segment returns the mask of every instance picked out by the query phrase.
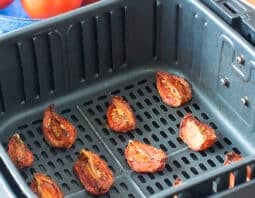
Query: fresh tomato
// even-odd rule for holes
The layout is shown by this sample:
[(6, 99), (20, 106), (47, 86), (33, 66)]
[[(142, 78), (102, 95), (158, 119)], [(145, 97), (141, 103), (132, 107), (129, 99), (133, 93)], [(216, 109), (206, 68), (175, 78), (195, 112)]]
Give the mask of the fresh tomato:
[(68, 11), (78, 8), (81, 6), (83, 0), (21, 0), (21, 2), (24, 8), (28, 15), (32, 18), (36, 18), (38, 19), (51, 17)]
[(13, 2), (13, 0), (0, 0), (0, 9), (4, 8)]
[(98, 0), (83, 0), (83, 1), (82, 5), (86, 5), (100, 1)]

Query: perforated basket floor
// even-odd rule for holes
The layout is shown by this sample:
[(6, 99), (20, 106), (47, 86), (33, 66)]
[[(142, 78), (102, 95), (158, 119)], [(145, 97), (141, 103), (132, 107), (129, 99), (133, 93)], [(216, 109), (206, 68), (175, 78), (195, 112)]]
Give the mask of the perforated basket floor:
[[(155, 71), (151, 69), (141, 71), (128, 71), (130, 79), (125, 79), (120, 75), (91, 86), (87, 92), (82, 90), (77, 93), (64, 104), (58, 105), (56, 101), (57, 111), (71, 121), (76, 127), (78, 131), (78, 137), (76, 142), (70, 149), (66, 150), (55, 149), (48, 146), (43, 139), (41, 124), (43, 112), (39, 112), (34, 115), (28, 115), (18, 122), (16, 126), (12, 125), (3, 135), (5, 148), (9, 137), (16, 131), (20, 133), (22, 138), (28, 145), (33, 152), (36, 160), (32, 167), (21, 171), (24, 180), (29, 184), (32, 179), (33, 172), (42, 172), (54, 178), (61, 187), (65, 195), (72, 197), (85, 197), (89, 196), (83, 188), (73, 173), (73, 164), (82, 148), (87, 148), (97, 153), (106, 160), (113, 171), (115, 175), (115, 183), (108, 194), (104, 197), (148, 197), (166, 189), (171, 188), (175, 178), (179, 177), (185, 182), (200, 174), (204, 174), (222, 165), (224, 160), (224, 153), (232, 150), (241, 153), (233, 143), (239, 140), (231, 140), (224, 136), (224, 130), (221, 129), (222, 123), (213, 116), (210, 110), (193, 89), (193, 97), (192, 101), (180, 108), (171, 108), (162, 103), (155, 87)], [(124, 151), (129, 139), (137, 139), (155, 146), (164, 150), (168, 155), (168, 159), (166, 167), (164, 171), (154, 174), (136, 174), (129, 169), (124, 157)], [(193, 113), (198, 119), (211, 125), (218, 132), (218, 141), (212, 148), (204, 152), (191, 152), (178, 136), (178, 130), (180, 121), (186, 113)], [(120, 95), (126, 98), (136, 114), (138, 125), (137, 129), (127, 134), (120, 134), (112, 132), (107, 126), (105, 114), (107, 107), (112, 95)]]

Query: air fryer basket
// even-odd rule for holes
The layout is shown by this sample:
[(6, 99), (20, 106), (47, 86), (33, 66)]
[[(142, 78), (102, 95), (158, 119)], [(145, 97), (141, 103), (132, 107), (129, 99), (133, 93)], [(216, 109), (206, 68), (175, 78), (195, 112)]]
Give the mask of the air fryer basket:
[[(255, 53), (251, 45), (230, 28), (198, 0), (109, 0), (86, 7), (70, 13), (35, 24), (20, 31), (8, 34), (0, 38), (0, 105), (1, 115), (0, 135), (1, 139), (0, 152), (0, 166), (13, 189), (21, 197), (32, 197), (33, 195), (28, 186), (34, 172), (42, 172), (54, 178), (60, 186), (67, 197), (89, 197), (74, 174), (72, 168), (81, 148), (87, 148), (97, 153), (107, 161), (115, 176), (115, 182), (109, 193), (103, 197), (169, 197), (177, 193), (183, 197), (213, 195), (228, 189), (228, 173), (234, 171), (238, 184), (245, 183), (245, 168), (247, 164), (251, 165), (254, 174), (254, 154), (255, 144), (254, 125), (255, 121), (254, 112), (255, 94), (251, 91), (254, 83)], [(155, 174), (138, 174), (131, 171), (124, 158), (124, 150), (129, 139), (137, 139), (163, 149), (169, 156), (165, 170)], [(57, 111), (72, 122), (78, 130), (78, 139), (70, 149), (65, 150), (50, 148), (43, 139), (41, 124), (44, 110), (48, 104), (55, 104)], [(192, 84), (193, 100), (180, 108), (171, 108), (162, 103), (155, 86), (155, 73), (160, 69), (185, 77)], [(192, 152), (178, 137), (178, 130), (181, 119), (187, 113), (192, 113), (202, 121), (207, 123), (216, 130), (219, 139), (211, 149), (203, 152)], [(105, 114), (110, 98), (114, 95), (120, 95), (126, 98), (136, 114), (138, 126), (134, 131), (126, 134), (116, 134), (107, 127)], [(17, 131), (33, 152), (36, 160), (31, 168), (18, 171), (6, 155), (6, 147), (9, 137)], [(224, 156), (227, 151), (234, 151), (243, 155), (245, 159), (227, 167), (223, 166)], [(185, 182), (179, 187), (172, 187), (175, 177), (179, 177)]]

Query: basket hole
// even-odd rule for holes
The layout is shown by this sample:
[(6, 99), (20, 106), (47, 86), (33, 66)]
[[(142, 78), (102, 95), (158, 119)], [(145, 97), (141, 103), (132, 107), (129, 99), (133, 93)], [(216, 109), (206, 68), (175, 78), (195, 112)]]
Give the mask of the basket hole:
[(186, 107), (184, 108), (187, 113), (192, 113), (191, 109), (188, 107)]
[(85, 131), (85, 129), (82, 125), (78, 125), (78, 129), (83, 132)]
[(72, 121), (74, 122), (78, 122), (78, 118), (73, 114), (71, 116)]
[(150, 144), (150, 142), (147, 138), (143, 138), (144, 143), (146, 144)]
[(155, 115), (159, 115), (160, 114), (158, 110), (154, 108), (152, 110)]
[(145, 123), (144, 128), (145, 130), (149, 132), (151, 132), (151, 128), (146, 124)]
[(125, 136), (120, 135), (118, 136), (121, 142), (125, 142), (127, 140), (123, 137)]
[(67, 185), (69, 184), (63, 183), (62, 186), (65, 192), (66, 191), (70, 191), (70, 187)]
[(160, 105), (160, 108), (165, 112), (169, 111), (168, 110), (165, 105)]
[(152, 125), (156, 128), (159, 128), (160, 127), (156, 121), (152, 121)]
[(149, 99), (145, 99), (144, 102), (149, 106), (153, 105), (152, 104), (150, 100)]
[(162, 124), (167, 125), (167, 121), (163, 118), (160, 118), (160, 120)]
[(146, 190), (147, 188), (147, 190), (150, 194), (154, 194), (155, 193), (152, 187), (148, 186), (147, 186)]
[(61, 114), (66, 114), (71, 112), (71, 109), (65, 109), (61, 111)]
[(177, 137), (176, 140), (177, 140), (179, 144), (184, 144), (184, 143), (180, 137)]
[(119, 194), (120, 193), (118, 189), (114, 186), (114, 187), (111, 188), (112, 192), (115, 194)]
[(176, 146), (173, 142), (169, 140), (168, 143), (171, 148), (176, 148)]
[(77, 144), (82, 145), (84, 145), (84, 142), (79, 138), (76, 140)]
[(92, 148), (96, 153), (99, 153), (100, 151), (99, 147), (97, 145), (93, 145)]
[(128, 135), (130, 139), (133, 139), (134, 137), (135, 136), (131, 133), (127, 133), (127, 137)]
[(209, 159), (208, 161), (207, 159), (208, 164), (212, 167), (215, 167), (216, 166), (214, 162), (213, 161)]
[(45, 172), (46, 170), (46, 168), (41, 164), (39, 165), (40, 171)]
[(199, 166), (201, 170), (206, 171), (207, 171), (207, 169), (204, 164), (200, 163)]
[(73, 162), (74, 161), (70, 155), (68, 155), (67, 154), (66, 159), (68, 162)]
[(97, 105), (96, 108), (98, 112), (102, 113), (103, 112), (103, 108), (99, 105)]
[(139, 102), (136, 103), (136, 104), (139, 109), (144, 109), (144, 106)]
[(68, 176), (70, 176), (68, 177), (72, 176), (72, 174), (68, 169), (64, 169), (64, 173)]
[(25, 172), (21, 171), (21, 173), (22, 177), (26, 180), (28, 177)]
[(130, 85), (128, 85), (123, 88), (126, 90), (128, 90), (134, 88), (134, 85), (132, 84)]
[(181, 166), (179, 162), (175, 160), (174, 159), (173, 163), (176, 167), (177, 168), (181, 168)]
[(210, 122), (209, 124), (212, 128), (216, 130), (218, 128), (216, 124), (214, 122)]
[(25, 124), (20, 126), (16, 129), (21, 130), (26, 129), (28, 126), (29, 125)]
[(172, 135), (175, 135), (176, 134), (175, 130), (171, 127), (169, 127), (168, 130)]
[(186, 164), (189, 164), (190, 163), (188, 159), (186, 157), (182, 157), (182, 161)]
[(90, 135), (85, 135), (85, 139), (89, 141), (90, 142), (92, 142), (93, 141)]
[(118, 143), (114, 140), (116, 139), (110, 138), (111, 145), (112, 143), (115, 147), (117, 144)]
[(35, 147), (40, 148), (41, 148), (41, 144), (37, 141), (34, 141), (34, 143)]
[(156, 179), (154, 178), (156, 177), (152, 174), (148, 174), (149, 178), (152, 180)]
[(206, 157), (208, 155), (203, 151), (198, 152), (200, 153), (202, 157)]
[(172, 172), (172, 169), (170, 165), (168, 164), (167, 163), (165, 167), (168, 172)]
[(90, 115), (94, 116), (95, 114), (95, 112), (90, 108), (88, 108), (87, 111)]
[(202, 112), (201, 115), (203, 118), (203, 119), (208, 120), (209, 118), (206, 113)]
[(224, 161), (224, 159), (219, 155), (217, 155), (216, 158), (220, 163), (223, 163)]
[(170, 180), (168, 179), (164, 179), (164, 183), (165, 182), (167, 186), (172, 186), (172, 184)]
[(143, 132), (139, 129), (137, 129), (139, 128), (135, 129), (136, 133), (141, 136), (142, 134), (143, 136)]
[(191, 172), (195, 175), (198, 175), (199, 174), (197, 170), (193, 167), (190, 168)]
[(62, 159), (57, 159), (57, 163), (61, 166), (64, 166), (64, 161), (63, 163)]
[(159, 140), (159, 138), (154, 134), (153, 133), (152, 137), (154, 141), (158, 142)]
[(88, 101), (83, 104), (84, 106), (88, 106), (94, 103), (93, 102), (91, 99), (90, 101)]
[(235, 153), (240, 154), (241, 154), (240, 150), (235, 147), (232, 148), (232, 149)]
[(130, 98), (134, 100), (135, 98), (136, 100), (136, 95), (135, 97), (134, 93), (130, 92), (132, 93), (129, 93)]
[(168, 116), (171, 121), (176, 121), (176, 118), (171, 114), (168, 115)]
[(144, 116), (145, 115), (147, 119), (151, 119), (152, 117), (148, 112), (144, 112)]
[(120, 155), (123, 156), (124, 154), (123, 150), (120, 148), (117, 149)]
[(164, 131), (160, 131), (160, 135), (164, 138), (167, 138), (168, 137), (166, 133)]
[(42, 124), (41, 123), (43, 122), (41, 121), (43, 120), (40, 119), (32, 121), (32, 125)]
[(73, 180), (71, 182), (72, 186), (79, 187), (79, 185), (77, 181)]
[(160, 190), (163, 190), (163, 186), (158, 182), (155, 183), (156, 187)]
[(62, 175), (61, 177), (60, 173), (56, 172), (55, 175), (55, 176), (57, 179), (58, 180), (63, 180)]
[(29, 170), (32, 175), (37, 171), (33, 168), (30, 168)]
[(139, 122), (143, 122), (143, 120), (141, 116), (140, 115), (136, 115), (136, 117)]
[(152, 91), (152, 90), (149, 86), (145, 86), (145, 90), (149, 93), (153, 92)]
[(109, 102), (104, 102), (104, 106), (107, 107), (109, 106)]
[(141, 175), (139, 175), (138, 178), (141, 182), (142, 183), (146, 183), (146, 182), (145, 178)]
[(32, 138), (34, 138), (35, 137), (32, 131), (29, 131), (27, 132), (29, 137)]
[(162, 144), (160, 144), (160, 148), (165, 152), (167, 152), (168, 151), (166, 147)]
[(32, 146), (29, 144), (27, 144), (27, 147), (30, 149), (28, 150), (33, 150)]
[(233, 143), (226, 137), (223, 138), (224, 142), (228, 145), (231, 145)]
[(191, 178), (190, 177), (189, 174), (185, 171), (183, 171), (181, 172), (183, 176), (187, 179)]
[(120, 186), (123, 190), (127, 191), (128, 189), (127, 185), (126, 184), (122, 182), (121, 184), (120, 182)]
[(190, 155), (193, 160), (196, 161), (198, 160), (197, 156), (193, 153), (190, 154)]
[(98, 102), (99, 101), (107, 99), (107, 97), (108, 96), (104, 95), (97, 98)]
[(95, 121), (98, 125), (102, 125), (102, 123), (100, 119), (96, 118)]
[(219, 149), (220, 149), (224, 148), (222, 144), (221, 143), (217, 141), (215, 144)]
[(155, 95), (153, 95), (152, 99), (153, 97), (153, 99), (156, 103), (160, 102), (160, 99)]
[[(108, 130), (109, 129), (103, 128), (102, 129), (103, 133), (108, 136), (110, 134)], [(86, 136), (85, 137), (87, 140)]]
[(177, 114), (180, 118), (184, 117), (184, 114), (180, 111), (179, 110), (176, 112)]
[(115, 90), (111, 92), (111, 95), (116, 95), (120, 93), (120, 90)]
[(46, 152), (44, 150), (43, 152), (42, 150), (41, 155), (44, 159), (48, 158), (48, 156)]
[(193, 106), (195, 109), (196, 110), (200, 110), (200, 108), (198, 104), (194, 103)]
[(54, 148), (50, 148), (50, 151), (53, 155), (57, 155), (57, 153), (55, 149)]
[(136, 197), (132, 194), (128, 194), (128, 197), (130, 198), (134, 198)]
[(138, 81), (137, 85), (138, 84), (139, 85), (147, 83), (147, 80), (145, 78), (144, 80)]
[(140, 89), (138, 89), (137, 92), (141, 97), (145, 95), (144, 94), (142, 90)]

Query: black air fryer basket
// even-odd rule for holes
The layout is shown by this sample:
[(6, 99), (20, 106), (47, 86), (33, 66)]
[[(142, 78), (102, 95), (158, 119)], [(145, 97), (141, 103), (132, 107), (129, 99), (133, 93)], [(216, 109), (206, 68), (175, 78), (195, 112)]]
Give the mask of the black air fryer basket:
[[(234, 195), (244, 197), (254, 190), (254, 181), (246, 182), (246, 165), (250, 165), (254, 177), (255, 129), (255, 93), (254, 88), (255, 50), (249, 42), (220, 18), (204, 4), (197, 0), (105, 0), (63, 15), (52, 18), (0, 37), (0, 140), (0, 160), (1, 178), (10, 191), (18, 197), (34, 197), (28, 186), (35, 172), (42, 172), (52, 177), (60, 186), (66, 197), (91, 197), (82, 187), (78, 179), (73, 172), (73, 165), (83, 147), (95, 152), (107, 161), (115, 176), (115, 182), (109, 193), (101, 197), (171, 197), (177, 194), (181, 197), (203, 197), (207, 196), (230, 197)], [(132, 172), (125, 161), (124, 150), (130, 139), (136, 139), (160, 148), (166, 152), (169, 158), (164, 171), (153, 174), (139, 174)], [(78, 131), (77, 141), (70, 149), (64, 150), (51, 148), (43, 139), (42, 124), (43, 110), (50, 104), (55, 104), (57, 111), (73, 123)], [(171, 108), (162, 102), (155, 87), (155, 73), (159, 69), (183, 76), (192, 84), (193, 98), (190, 102), (179, 108)], [(209, 150), (202, 152), (192, 152), (178, 137), (178, 130), (181, 119), (189, 112), (216, 130), (218, 137), (217, 143)], [(136, 115), (138, 126), (134, 131), (126, 134), (114, 133), (107, 127), (105, 113), (112, 95), (121, 95), (129, 102)], [(32, 151), (35, 157), (35, 162), (32, 167), (20, 171), (14, 167), (6, 153), (8, 139), (17, 131)], [(227, 167), (223, 165), (225, 154), (231, 151), (240, 153), (245, 159)], [(228, 191), (229, 172), (234, 172), (236, 179), (236, 187)], [(178, 176), (184, 183), (178, 187), (173, 187), (173, 182)]]

